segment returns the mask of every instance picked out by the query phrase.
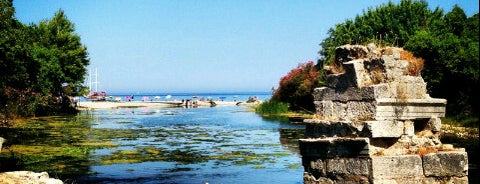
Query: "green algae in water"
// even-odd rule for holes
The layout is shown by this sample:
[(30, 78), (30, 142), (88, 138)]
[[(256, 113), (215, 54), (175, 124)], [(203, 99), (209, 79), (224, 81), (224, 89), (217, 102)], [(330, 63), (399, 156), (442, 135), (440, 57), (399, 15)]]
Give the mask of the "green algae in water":
[(18, 121), (8, 128), (2, 127), (0, 130), (2, 136), (8, 140), (4, 145), (0, 158), (2, 162), (3, 169), (10, 170), (29, 170), (39, 172), (47, 171), (52, 174), (59, 175), (76, 175), (88, 172), (88, 168), (91, 163), (90, 159), (90, 151), (100, 148), (113, 147), (117, 146), (109, 142), (96, 141), (89, 139), (91, 134), (90, 121), (86, 116), (70, 116), (62, 117), (56, 116), (46, 117), (34, 118)]

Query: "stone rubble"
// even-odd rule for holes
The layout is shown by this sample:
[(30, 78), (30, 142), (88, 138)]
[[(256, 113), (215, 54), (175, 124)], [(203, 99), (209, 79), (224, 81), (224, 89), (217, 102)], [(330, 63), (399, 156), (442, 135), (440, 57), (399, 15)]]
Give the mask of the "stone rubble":
[(63, 182), (62, 181), (58, 179), (50, 178), (47, 172), (35, 173), (36, 172), (26, 171), (14, 171), (10, 172), (6, 172), (0, 173), (0, 183), (23, 184), (63, 184)]
[[(427, 92), (426, 84), (420, 74), (422, 64), (409, 53), (400, 48), (390, 47), (379, 49), (372, 43), (366, 46), (358, 45), (345, 45), (336, 48), (336, 59), (332, 66), (325, 69), (332, 69), (326, 77), (327, 86), (315, 89), (313, 94), (316, 107), (316, 119), (308, 119), (304, 121), (306, 128), (306, 138), (299, 140), (302, 162), (305, 170), (304, 177), (304, 183), (308, 184), (323, 183), (468, 183), (468, 165), (467, 154), (463, 148), (454, 148), (450, 145), (445, 145), (440, 142), (441, 117), (445, 116), (446, 99), (431, 98)], [(334, 71), (345, 71), (342, 73), (334, 73)]]

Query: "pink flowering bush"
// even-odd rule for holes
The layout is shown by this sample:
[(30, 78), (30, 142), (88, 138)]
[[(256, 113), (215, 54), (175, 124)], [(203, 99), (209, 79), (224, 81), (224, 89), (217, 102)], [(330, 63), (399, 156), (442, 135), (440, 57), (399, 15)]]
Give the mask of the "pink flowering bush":
[(285, 76), (280, 79), (279, 86), (275, 91), (271, 100), (283, 102), (289, 102), (291, 110), (314, 111), (315, 109), (313, 102), (313, 98), (312, 93), (314, 88), (319, 87), (321, 83), (321, 73), (317, 66), (315, 65), (313, 61), (308, 61), (308, 62), (299, 64), (297, 67), (293, 69)]

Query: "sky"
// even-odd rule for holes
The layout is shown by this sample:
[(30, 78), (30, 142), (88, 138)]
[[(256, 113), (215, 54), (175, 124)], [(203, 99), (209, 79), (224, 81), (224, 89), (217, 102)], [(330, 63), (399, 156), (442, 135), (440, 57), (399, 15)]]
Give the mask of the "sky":
[[(319, 59), (320, 42), (327, 36), (327, 31), (337, 24), (361, 14), (370, 7), (376, 7), (389, 1), (383, 0), (360, 1), (356, 0), (181, 0), (85, 0), (78, 1), (69, 0), (14, 0), (15, 17), (25, 24), (38, 23), (43, 20), (51, 19), (56, 12), (61, 9), (75, 26), (75, 33), (81, 37), (81, 43), (87, 47), (90, 63), (88, 69), (93, 71), (98, 70), (98, 90), (116, 93), (217, 92), (266, 92), (278, 86), (279, 79), (299, 64)], [(427, 1), (431, 9), (439, 7), (448, 12), (456, 3), (470, 16), (478, 12), (479, 0), (432, 0)]]

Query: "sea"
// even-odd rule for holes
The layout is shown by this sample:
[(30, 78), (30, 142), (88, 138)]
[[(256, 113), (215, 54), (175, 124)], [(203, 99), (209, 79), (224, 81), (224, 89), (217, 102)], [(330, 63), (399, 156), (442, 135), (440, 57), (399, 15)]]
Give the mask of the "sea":
[[(118, 93), (111, 93), (107, 94), (107, 100), (113, 100), (130, 101), (128, 100), (137, 101), (176, 101), (197, 99), (199, 100), (203, 99), (207, 100), (222, 101), (233, 101), (244, 102), (250, 99), (255, 99), (261, 101), (266, 101), (270, 99), (273, 93), (269, 92), (185, 92), (163, 93), (127, 93), (122, 92)], [(87, 101), (89, 100), (81, 96), (80, 101)], [(130, 98), (133, 97), (133, 99)]]

